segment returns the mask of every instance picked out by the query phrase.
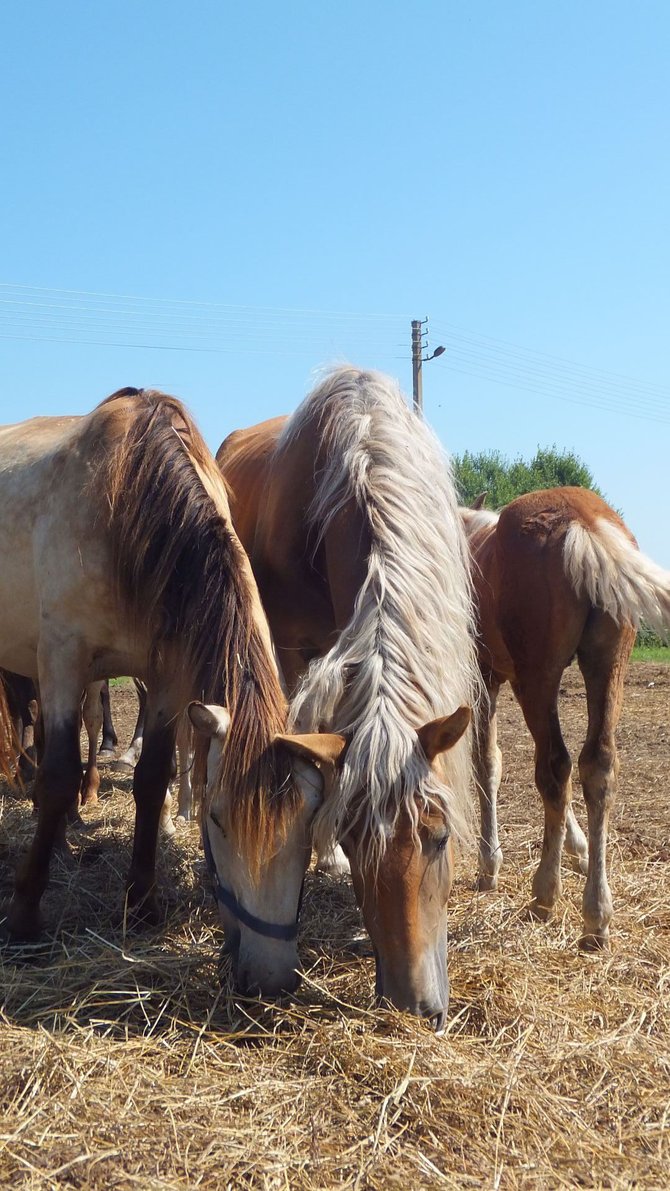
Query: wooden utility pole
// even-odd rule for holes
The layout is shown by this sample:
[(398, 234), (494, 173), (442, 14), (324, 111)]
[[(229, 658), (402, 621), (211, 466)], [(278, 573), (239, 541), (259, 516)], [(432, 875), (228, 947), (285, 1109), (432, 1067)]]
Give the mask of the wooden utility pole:
[(422, 353), (423, 349), (422, 338), (422, 320), (412, 320), (411, 327), (412, 360), (413, 376), (413, 405), (415, 412), (421, 413), (423, 409), (422, 370)]

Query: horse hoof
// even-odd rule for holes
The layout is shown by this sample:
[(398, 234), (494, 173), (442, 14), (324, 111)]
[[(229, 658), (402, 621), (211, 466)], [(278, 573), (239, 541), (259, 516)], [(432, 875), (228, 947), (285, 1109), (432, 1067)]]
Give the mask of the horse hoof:
[(498, 878), (497, 874), (480, 873), (478, 875), (476, 888), (478, 892), (488, 892), (497, 891), (498, 887)]
[(538, 902), (537, 899), (533, 899), (525, 909), (525, 916), (528, 921), (546, 923), (552, 918), (552, 908)]
[(113, 772), (126, 775), (134, 773), (134, 765), (123, 759), (120, 758), (115, 760), (111, 763), (110, 767)]
[(161, 829), (164, 836), (168, 838), (171, 838), (175, 836), (177, 829), (174, 822), (171, 818), (161, 823)]
[(14, 897), (8, 908), (6, 923), (7, 930), (12, 942), (19, 943), (31, 943), (37, 941), (42, 933), (42, 920), (39, 908), (28, 906), (19, 902)]
[(588, 873), (588, 856), (572, 855), (569, 858), (570, 869), (574, 872), (586, 877)]
[(587, 933), (583, 934), (579, 941), (579, 949), (581, 952), (588, 953), (600, 952), (609, 950), (609, 931), (606, 929), (597, 933)]
[(115, 753), (114, 749), (106, 749), (98, 752), (97, 757), (97, 761), (106, 763), (111, 762), (115, 760)]
[(128, 929), (135, 931), (139, 931), (157, 926), (161, 920), (161, 916), (157, 900), (154, 894), (148, 894), (138, 901), (128, 902), (126, 910), (123, 916)]

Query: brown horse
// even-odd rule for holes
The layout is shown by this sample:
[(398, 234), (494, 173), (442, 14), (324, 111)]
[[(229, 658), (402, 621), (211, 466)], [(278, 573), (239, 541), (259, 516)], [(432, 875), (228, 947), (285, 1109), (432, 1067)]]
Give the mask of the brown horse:
[[(615, 794), (618, 764), (615, 734), (621, 711), (625, 673), (640, 619), (661, 632), (670, 625), (670, 575), (641, 554), (623, 520), (595, 493), (581, 488), (564, 487), (522, 495), (498, 513), (462, 509), (472, 560), (480, 626), (479, 659), (489, 698), (482, 710), (475, 736), (475, 756), (481, 808), (480, 888), (495, 889), (502, 859), (497, 830), (496, 798), (503, 768), (496, 734), (496, 702), (501, 685), (509, 680), (535, 743), (535, 781), (544, 803), (545, 824), (542, 856), (533, 881), (532, 912), (546, 918), (554, 906), (561, 890), (560, 859), (563, 845), (587, 879), (583, 898), (584, 948), (606, 946), (613, 909), (606, 868), (607, 826)], [(557, 705), (561, 675), (576, 655), (584, 679), (588, 712), (587, 735), (578, 760), (588, 819), (588, 844), (571, 811), (571, 760), (561, 732)]]
[(345, 735), (347, 746), (335, 791), (315, 819), (314, 838), (319, 852), (340, 840), (350, 861), (355, 889), (377, 956), (377, 993), (442, 1028), (448, 1001), (445, 912), (452, 876), (450, 834), (465, 833), (470, 789), (470, 749), (463, 737), (478, 690), (467, 551), (449, 467), (432, 433), (410, 410), (394, 383), (382, 375), (345, 367), (332, 371), (289, 419), (279, 418), (229, 436), (216, 456), (231, 490), (231, 509), (236, 529), (249, 553), (292, 699), (293, 721), (308, 730), (324, 727)]
[[(126, 388), (111, 396), (86, 417), (41, 418), (0, 430), (1, 665), (38, 681), (44, 725), (44, 750), (34, 789), (40, 815), (33, 842), (18, 871), (7, 922), (14, 937), (33, 937), (40, 929), (39, 903), (47, 882), (51, 853), (81, 783), (79, 727), (82, 691), (106, 677), (130, 673), (145, 680), (148, 692), (143, 750), (134, 775), (135, 835), (126, 899), (134, 913), (156, 919), (155, 856), (158, 824), (172, 764), (177, 720), (185, 705), (199, 696), (208, 702), (192, 704), (189, 712), (199, 732), (198, 781), (206, 796), (203, 832), (223, 918), (239, 945), (238, 982), (245, 991), (257, 987), (270, 994), (296, 986), (296, 917), (301, 885), (309, 854), (309, 820), (322, 795), (323, 780), (311, 763), (317, 759), (327, 772), (343, 743), (339, 738), (286, 737), (286, 705), (276, 668), (269, 633), (249, 564), (231, 525), (226, 491), (219, 472), (190, 416), (174, 397)], [(6, 705), (0, 741), (9, 746)]]

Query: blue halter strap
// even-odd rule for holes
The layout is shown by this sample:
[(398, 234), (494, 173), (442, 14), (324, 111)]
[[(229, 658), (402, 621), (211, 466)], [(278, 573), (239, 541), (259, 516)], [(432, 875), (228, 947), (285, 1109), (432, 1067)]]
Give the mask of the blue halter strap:
[(213, 886), (214, 895), (217, 901), (228, 909), (239, 922), (258, 934), (267, 937), (284, 941), (291, 941), (297, 938), (300, 912), (302, 902), (303, 888), (301, 887), (296, 920), (290, 924), (280, 924), (268, 922), (254, 915), (245, 909), (234, 894), (222, 884), (217, 872), (211, 847), (207, 822), (207, 814), (203, 815), (202, 834), (206, 864)]

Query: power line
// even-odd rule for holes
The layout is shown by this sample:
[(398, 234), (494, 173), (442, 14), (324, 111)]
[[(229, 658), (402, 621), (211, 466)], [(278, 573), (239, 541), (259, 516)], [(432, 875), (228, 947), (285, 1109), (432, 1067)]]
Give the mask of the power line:
[[(397, 350), (404, 346), (408, 319), (401, 315), (227, 304), (81, 290), (70, 290), (0, 282), (0, 339), (101, 347), (222, 354), (237, 352), (262, 355), (293, 356), (311, 351), (330, 356), (348, 356), (361, 350), (398, 359)], [(523, 392), (665, 423), (670, 417), (670, 388), (583, 365), (574, 361), (464, 329), (443, 320), (431, 321), (431, 329), (447, 349), (437, 366)]]
[(507, 380), (502, 377), (469, 368), (460, 368), (441, 361), (437, 365), (457, 374), (478, 377), (516, 390), (567, 402), (585, 407), (590, 407), (621, 414), (643, 420), (653, 421), (665, 424), (670, 423), (670, 408), (667, 418), (660, 413), (640, 411), (638, 407), (630, 405), (626, 406), (591, 397), (579, 398), (574, 390), (552, 391), (546, 388), (525, 384), (517, 380)]

